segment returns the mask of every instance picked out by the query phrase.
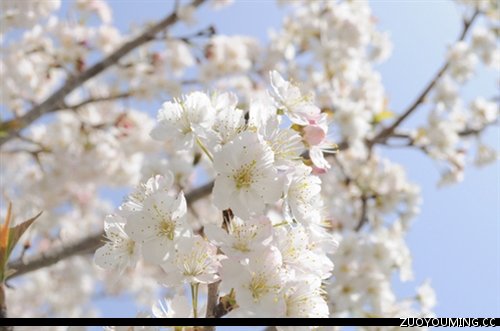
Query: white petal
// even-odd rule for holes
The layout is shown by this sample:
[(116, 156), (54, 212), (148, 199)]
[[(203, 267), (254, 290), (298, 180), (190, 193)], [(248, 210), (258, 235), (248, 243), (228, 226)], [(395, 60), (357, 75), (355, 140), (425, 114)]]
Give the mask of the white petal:
[(137, 241), (142, 241), (155, 235), (156, 233), (154, 220), (146, 213), (142, 212), (135, 212), (128, 216), (129, 220), (125, 225), (124, 229), (127, 235), (131, 238)]
[(110, 247), (110, 245), (105, 245), (97, 249), (94, 256), (94, 263), (103, 268), (108, 269), (114, 268), (116, 267), (118, 262), (119, 262), (115, 257), (115, 255), (113, 251)]
[(219, 245), (225, 243), (227, 244), (231, 241), (232, 237), (230, 236), (223, 230), (220, 227), (213, 224), (206, 224), (204, 228), (204, 232), (208, 239)]
[(330, 164), (328, 163), (324, 157), (322, 150), (320, 148), (312, 147), (311, 146), (309, 153), (311, 159), (315, 166), (321, 169), (328, 169), (330, 168)]
[(142, 246), (142, 250), (143, 256), (145, 261), (155, 264), (160, 264), (164, 262), (170, 255), (174, 253), (174, 246), (172, 241), (165, 237), (157, 237), (153, 239), (145, 242), (144, 242)]
[(213, 202), (215, 206), (221, 210), (224, 210), (229, 208), (231, 204), (233, 198), (231, 194), (234, 193), (234, 182), (226, 177), (226, 175), (219, 175), (216, 179), (214, 185), (213, 192)]

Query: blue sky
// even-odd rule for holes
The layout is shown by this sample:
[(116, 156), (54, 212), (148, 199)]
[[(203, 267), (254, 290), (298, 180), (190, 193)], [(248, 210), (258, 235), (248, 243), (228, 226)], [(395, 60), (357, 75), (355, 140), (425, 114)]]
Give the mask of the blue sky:
[[(421, 185), (423, 199), (422, 212), (414, 221), (407, 240), (414, 258), (415, 282), (394, 285), (401, 296), (413, 295), (416, 285), (429, 278), (437, 293), (439, 303), (434, 312), (440, 317), (500, 316), (500, 205), (500, 170), (498, 162), (485, 168), (467, 168), (465, 181), (459, 185), (438, 189), (439, 170), (431, 160), (414, 150), (390, 150), (381, 153), (406, 166), (410, 180)], [(390, 32), (394, 47), (393, 56), (377, 69), (381, 71), (392, 109), (397, 112), (403, 110), (412, 101), (442, 64), (446, 48), (458, 35), (461, 23), (458, 8), (450, 1), (400, 1), (372, 1), (372, 8), (381, 28)], [(215, 24), (218, 32), (226, 34), (247, 34), (266, 40), (268, 27), (278, 28), (284, 11), (276, 7), (274, 1), (253, 1), (238, 1), (232, 6), (216, 12), (206, 9), (201, 11), (198, 27)], [(162, 17), (170, 10), (171, 4), (166, 1), (110, 1), (114, 11), (114, 20), (121, 27), (126, 28), (129, 24)], [(464, 93), (467, 97), (478, 95), (491, 96), (498, 92), (496, 85), (499, 77), (480, 69), (481, 78), (466, 86)], [(102, 300), (97, 303), (106, 317), (134, 316), (136, 311), (128, 297)], [(488, 131), (485, 140), (500, 150), (500, 132), (496, 126)], [(113, 195), (113, 200), (120, 202), (123, 196)], [(181, 27), (175, 30), (181, 34), (185, 27)], [(422, 120), (422, 115), (408, 122)]]

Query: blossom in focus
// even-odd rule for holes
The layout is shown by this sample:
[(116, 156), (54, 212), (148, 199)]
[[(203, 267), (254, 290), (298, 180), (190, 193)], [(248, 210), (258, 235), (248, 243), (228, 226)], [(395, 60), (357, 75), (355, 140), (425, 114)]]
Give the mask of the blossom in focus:
[(180, 150), (193, 148), (196, 140), (206, 138), (207, 132), (214, 120), (214, 110), (210, 98), (205, 94), (201, 92), (193, 92), (181, 100), (174, 102), (165, 102), (158, 113), (158, 122), (156, 127), (151, 131), (151, 135), (154, 139), (171, 143)]
[[(160, 264), (174, 253), (175, 242), (176, 238), (186, 231), (185, 219), (186, 209), (186, 202), (183, 194), (181, 193), (176, 196), (170, 195), (161, 184), (153, 186), (153, 190), (149, 192), (139, 204), (132, 210), (126, 212), (127, 222), (125, 226), (125, 232), (133, 239), (142, 244), (142, 253), (145, 260), (153, 263)], [(161, 176), (157, 176), (150, 179), (147, 183), (161, 181)]]
[(175, 253), (171, 258), (161, 265), (166, 274), (164, 278), (165, 283), (172, 286), (184, 283), (188, 283), (192, 284), (199, 283), (206, 284), (215, 282), (220, 278), (217, 274), (220, 264), (219, 260), (221, 256), (217, 255), (217, 247), (207, 241), (200, 236), (188, 236), (181, 236), (176, 242)]
[(204, 230), (208, 238), (220, 247), (224, 254), (233, 259), (240, 260), (248, 256), (259, 254), (263, 250), (269, 245), (272, 235), (272, 225), (270, 221), (267, 217), (263, 217), (247, 220), (243, 220), (238, 217), (234, 217), (231, 221), (227, 232), (218, 226), (211, 224), (207, 225)]
[(226, 260), (222, 262), (221, 277), (223, 281), (221, 284), (222, 289), (228, 292), (232, 287), (236, 293), (236, 298), (239, 308), (231, 312), (227, 317), (273, 317), (284, 316), (285, 310), (285, 304), (283, 299), (279, 295), (286, 277), (281, 267), (282, 265), (281, 254), (276, 249), (271, 249), (252, 259), (246, 264), (242, 264), (238, 262)]
[(271, 82), (278, 105), (282, 109), (292, 122), (301, 125), (307, 125), (312, 121), (319, 119), (320, 114), (320, 110), (311, 100), (311, 98), (302, 95), (300, 89), (284, 79), (277, 71), (272, 71), (270, 75)]
[(280, 198), (283, 191), (281, 181), (273, 164), (274, 156), (270, 148), (260, 140), (258, 134), (246, 131), (240, 134), (234, 140), (222, 147), (220, 151), (214, 154), (214, 168), (217, 173), (213, 190), (214, 198), (214, 203), (219, 209), (224, 210), (230, 208), (236, 216), (246, 219), (252, 215), (262, 212), (267, 204), (274, 203)]
[(116, 269), (121, 273), (127, 266), (134, 267), (139, 257), (140, 251), (139, 246), (135, 241), (130, 238), (124, 230), (125, 220), (118, 215), (109, 215), (105, 220), (105, 224), (104, 229), (108, 240), (105, 245), (99, 248), (95, 253), (94, 262), (99, 266), (106, 269)]

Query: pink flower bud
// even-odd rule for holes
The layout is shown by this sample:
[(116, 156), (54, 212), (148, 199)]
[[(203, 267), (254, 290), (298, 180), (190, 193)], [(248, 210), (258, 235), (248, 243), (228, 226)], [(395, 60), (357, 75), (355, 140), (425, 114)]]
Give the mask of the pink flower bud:
[(303, 130), (304, 132), (303, 137), (306, 142), (310, 145), (314, 146), (315, 145), (319, 145), (324, 140), (326, 136), (326, 132), (320, 126), (314, 125), (308, 125), (310, 126), (306, 126)]

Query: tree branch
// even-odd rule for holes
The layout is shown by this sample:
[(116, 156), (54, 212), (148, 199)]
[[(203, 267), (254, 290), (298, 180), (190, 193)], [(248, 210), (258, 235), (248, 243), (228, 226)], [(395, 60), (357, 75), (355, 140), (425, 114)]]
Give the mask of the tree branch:
[[(376, 135), (372, 140), (368, 141), (368, 147), (371, 148), (374, 144), (385, 141), (404, 120), (424, 102), (427, 96), (449, 67), (450, 63), (448, 60), (439, 70), (434, 76), (433, 78), (406, 111), (405, 111), (389, 126), (385, 128)], [(479, 16), (479, 11), (475, 11), (469, 20), (464, 20), (462, 31), (457, 41), (458, 42), (462, 41), (465, 37), (475, 19)]]
[[(403, 144), (399, 145), (395, 145), (389, 144), (386, 140), (385, 142), (381, 142), (384, 146), (389, 147), (410, 147), (412, 146), (417, 147), (421, 147), (415, 145), (415, 140), (410, 134), (401, 132), (394, 132), (389, 138), (403, 139), (407, 141)], [(490, 126), (498, 124), (498, 120), (497, 122), (492, 122), (485, 125), (479, 128), (468, 127), (456, 133), (461, 137), (465, 137), (477, 135), (481, 134), (482, 132)]]
[[(63, 244), (53, 248), (49, 251), (25, 258), (10, 262), (8, 265), (8, 269), (12, 269), (16, 271), (7, 278), (11, 279), (22, 275), (54, 264), (64, 259), (77, 255), (94, 252), (99, 247), (107, 240), (103, 231), (81, 239), (73, 243), (67, 244)], [(193, 190), (185, 196), (188, 204), (191, 204), (204, 197), (212, 191), (213, 185), (213, 181)]]
[(94, 103), (108, 101), (112, 101), (114, 100), (127, 98), (132, 96), (135, 93), (132, 91), (125, 91), (127, 92), (122, 92), (115, 94), (111, 94), (106, 96), (100, 97), (91, 97), (73, 105), (68, 105), (64, 104), (63, 109), (68, 109), (77, 110), (77, 109), (89, 104)]
[[(25, 114), (19, 117), (6, 121), (0, 123), (0, 132), (5, 133), (0, 139), (0, 146), (9, 140), (20, 131), (42, 116), (64, 106), (64, 101), (65, 97), (78, 87), (90, 79), (96, 76), (115, 64), (122, 58), (136, 48), (154, 39), (157, 34), (178, 21), (179, 17), (176, 10), (162, 20), (147, 29), (140, 35), (125, 43), (119, 48), (101, 61), (95, 64), (77, 76), (69, 77), (65, 83), (60, 88), (44, 101), (40, 104), (34, 107)], [(188, 6), (197, 7), (207, 0), (194, 0)]]
[(497, 122), (493, 122), (483, 126), (484, 127), (478, 128), (466, 128), (463, 130), (458, 132), (458, 135), (462, 137), (470, 136), (473, 135), (477, 135), (479, 134), (489, 126), (491, 125), (498, 124), (498, 120)]
[(104, 233), (98, 233), (82, 239), (72, 244), (66, 245), (62, 245), (53, 248), (49, 251), (27, 258), (24, 261), (20, 259), (10, 263), (9, 263), (8, 268), (16, 271), (6, 279), (7, 280), (39, 269), (48, 266), (52, 265), (63, 259), (77, 255), (91, 252), (101, 245), (105, 239)]
[[(206, 314), (206, 318), (213, 318), (215, 317), (215, 313), (216, 307), (218, 303), (219, 293), (219, 287), (220, 281), (217, 281), (217, 282), (209, 284), (208, 285), (207, 301)], [(215, 326), (206, 326), (204, 331), (215, 331)]]
[(355, 231), (357, 232), (362, 228), (364, 224), (368, 222), (367, 213), (367, 202), (368, 198), (367, 197), (363, 195), (361, 198), (361, 204), (362, 202), (361, 210), (361, 214), (360, 219), (356, 227), (355, 226)]
[(219, 287), (220, 281), (218, 281), (208, 285), (207, 303), (206, 316), (208, 318), (212, 318), (215, 316), (214, 311), (217, 304), (217, 300), (219, 295)]

